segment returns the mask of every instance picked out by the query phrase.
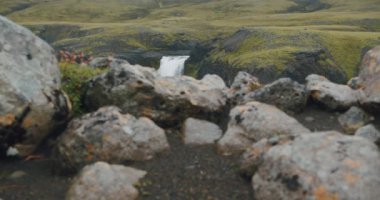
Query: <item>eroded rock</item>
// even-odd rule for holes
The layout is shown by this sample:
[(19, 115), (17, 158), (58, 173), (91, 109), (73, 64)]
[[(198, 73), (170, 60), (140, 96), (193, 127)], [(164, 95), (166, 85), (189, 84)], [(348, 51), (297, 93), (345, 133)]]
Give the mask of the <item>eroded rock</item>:
[(89, 82), (84, 101), (87, 108), (93, 110), (106, 105), (115, 105), (121, 108), (125, 112), (138, 116), (145, 116), (150, 118), (161, 125), (175, 125), (189, 117), (193, 117), (212, 118), (212, 116), (219, 116), (224, 110), (227, 101), (226, 88), (222, 79), (215, 75), (206, 76), (201, 80), (197, 80), (191, 77), (184, 76), (178, 77), (156, 77), (153, 69), (139, 66), (127, 65), (123, 65), (93, 79)]
[(379, 129), (372, 124), (371, 124), (364, 126), (360, 128), (355, 132), (355, 136), (357, 136), (365, 138), (376, 144), (380, 147), (380, 133)]
[(110, 200), (118, 200), (120, 199), (133, 200), (137, 199), (139, 194), (138, 190), (134, 187), (139, 181), (142, 178), (146, 175), (146, 172), (144, 171), (120, 165), (110, 165), (104, 162), (97, 162), (97, 163), (84, 167), (79, 174), (74, 180), (66, 196), (66, 199), (71, 200), (101, 200), (105, 199)]
[(370, 115), (360, 108), (355, 106), (353, 107), (352, 107), (346, 112), (338, 117), (338, 120), (341, 126), (347, 134), (353, 134), (360, 128), (364, 126), (374, 119), (373, 116)]
[(142, 117), (138, 119), (131, 115), (127, 114), (123, 115), (117, 107), (104, 107), (93, 113), (87, 114), (70, 122), (68, 127), (58, 141), (56, 149), (55, 156), (58, 165), (61, 169), (69, 171), (76, 171), (88, 164), (98, 161), (105, 161), (114, 164), (116, 164), (131, 160), (148, 160), (152, 158), (158, 153), (168, 150), (169, 146), (164, 131), (148, 118)]
[(375, 112), (380, 112), (380, 46), (377, 46), (366, 53), (362, 61), (360, 69), (359, 80), (360, 84), (362, 87), (364, 92), (364, 96), (361, 100), (360, 103), (370, 111)]
[(357, 105), (361, 97), (362, 93), (359, 91), (351, 89), (349, 86), (345, 85), (336, 84), (332, 82), (325, 78), (325, 77), (313, 74), (314, 75), (310, 75), (306, 78), (307, 82), (306, 86), (307, 90), (310, 94), (312, 99), (317, 102), (332, 110), (347, 110), (352, 106)]
[(231, 86), (228, 94), (230, 99), (233, 105), (234, 104), (235, 105), (243, 103), (244, 97), (249, 93), (261, 87), (261, 85), (258, 79), (250, 74), (246, 72), (240, 71), (236, 76)]
[(230, 119), (227, 130), (223, 137), (217, 143), (218, 152), (224, 155), (228, 155), (242, 152), (253, 143), (265, 138), (267, 138), (279, 135), (290, 135), (300, 133), (306, 133), (310, 131), (293, 118), (289, 116), (280, 110), (273, 106), (258, 102), (251, 102), (244, 105), (235, 107), (230, 113)]
[(45, 137), (58, 125), (65, 121), (70, 112), (71, 106), (69, 101), (65, 94), (60, 90), (61, 84), (61, 80), (60, 73), (54, 51), (49, 45), (35, 35), (30, 31), (0, 16), (0, 123), (0, 154), (3, 155), (8, 148), (13, 146), (22, 157), (31, 154)]
[(308, 94), (304, 85), (303, 85), (291, 80), (290, 78), (282, 78), (274, 82), (252, 92), (248, 94), (244, 97), (244, 101), (247, 102), (253, 101), (257, 101), (273, 105), (284, 111), (289, 113), (300, 112), (305, 108), (308, 98)]
[[(252, 181), (255, 197), (258, 199), (377, 199), (380, 194), (378, 187), (380, 183), (380, 154), (377, 147), (371, 142), (365, 139), (358, 137), (346, 136), (332, 130), (331, 132), (322, 132), (310, 134), (303, 134), (290, 138), (281, 139), (274, 143), (267, 139), (265, 139), (255, 144), (245, 153), (251, 155), (251, 168), (254, 174)], [(247, 162), (245, 166), (247, 169)]]

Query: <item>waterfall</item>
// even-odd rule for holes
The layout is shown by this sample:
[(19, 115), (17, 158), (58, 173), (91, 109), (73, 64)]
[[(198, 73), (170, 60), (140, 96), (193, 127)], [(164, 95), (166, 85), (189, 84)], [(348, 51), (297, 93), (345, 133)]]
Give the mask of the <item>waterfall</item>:
[(160, 67), (158, 70), (159, 75), (165, 77), (179, 76), (183, 74), (184, 73), (185, 63), (185, 61), (191, 56), (163, 56), (160, 62)]

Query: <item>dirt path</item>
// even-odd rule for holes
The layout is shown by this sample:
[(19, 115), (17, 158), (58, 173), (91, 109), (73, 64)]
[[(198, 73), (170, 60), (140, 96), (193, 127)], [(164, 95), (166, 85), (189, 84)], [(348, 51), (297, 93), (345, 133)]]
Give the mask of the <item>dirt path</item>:
[[(144, 162), (136, 162), (126, 163), (127, 165), (148, 171), (148, 175), (141, 181), (140, 192), (140, 200), (156, 200), (160, 199), (165, 200), (179, 199), (184, 200), (190, 199), (201, 200), (235, 200), (233, 199), (246, 200), (253, 199), (252, 191), (250, 181), (245, 179), (238, 174), (239, 162), (239, 157), (223, 157), (216, 154), (212, 146), (196, 147), (185, 147), (182, 143), (179, 131), (168, 130), (167, 134), (171, 147), (170, 151), (150, 161)], [(52, 161), (47, 152), (45, 154), (48, 159), (42, 160), (30, 161), (12, 160), (0, 161), (0, 199), (7, 200), (41, 200), (64, 199), (68, 187), (70, 183), (71, 177), (54, 175), (52, 172)], [(297, 119), (310, 129), (315, 131), (332, 130), (340, 130), (337, 120), (338, 113), (332, 113), (321, 110), (316, 107), (310, 107), (304, 112), (296, 116)], [(9, 175), (17, 171), (22, 171), (27, 174), (20, 178), (10, 179)]]

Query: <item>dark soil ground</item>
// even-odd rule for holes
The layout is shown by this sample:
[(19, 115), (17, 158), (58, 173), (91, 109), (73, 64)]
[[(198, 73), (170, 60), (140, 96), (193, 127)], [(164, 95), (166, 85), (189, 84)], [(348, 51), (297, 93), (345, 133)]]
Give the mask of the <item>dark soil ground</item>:
[[(127, 165), (144, 170), (148, 172), (147, 176), (142, 180), (139, 187), (141, 200), (154, 200), (158, 199), (169, 200), (175, 200), (179, 199), (184, 200), (190, 199), (201, 200), (235, 200), (233, 199), (245, 200), (254, 199), (250, 181), (240, 176), (238, 172), (239, 164), (239, 157), (223, 157), (216, 154), (212, 146), (196, 147), (185, 147), (182, 143), (179, 131), (172, 130), (168, 130), (167, 134), (171, 147), (170, 151), (150, 161), (144, 162), (140, 162), (126, 163)], [(41, 160), (25, 161), (18, 159), (0, 161), (0, 199), (5, 200), (48, 200), (63, 199), (71, 181), (72, 177), (68, 176), (57, 175), (53, 173), (53, 162), (49, 155), (48, 146), (41, 149), (39, 153), (44, 154), (46, 159)], [(325, 111), (311, 105), (302, 113), (295, 116), (300, 122), (313, 131), (334, 130), (341, 131), (337, 119), (338, 113), (333, 113)], [(9, 175), (16, 171), (21, 171), (26, 172), (26, 175), (20, 178), (10, 179)]]

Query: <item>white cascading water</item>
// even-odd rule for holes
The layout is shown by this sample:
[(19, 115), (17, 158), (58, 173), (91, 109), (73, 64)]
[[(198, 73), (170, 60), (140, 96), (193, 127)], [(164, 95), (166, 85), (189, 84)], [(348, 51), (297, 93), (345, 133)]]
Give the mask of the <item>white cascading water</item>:
[(189, 59), (190, 56), (163, 56), (160, 62), (160, 67), (158, 70), (159, 75), (165, 77), (181, 76), (184, 72), (185, 64), (186, 60)]

